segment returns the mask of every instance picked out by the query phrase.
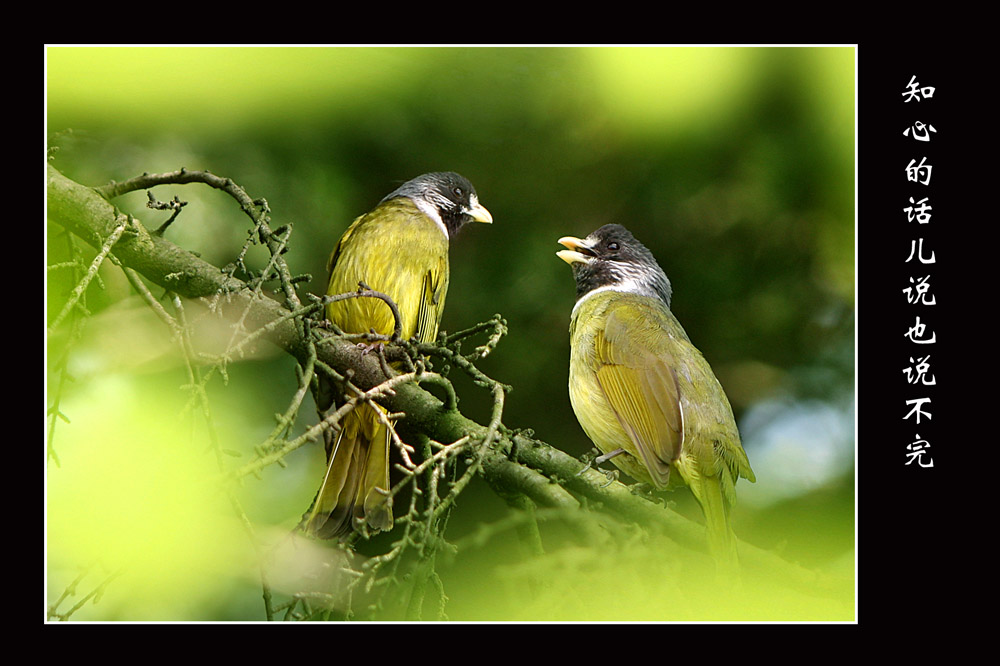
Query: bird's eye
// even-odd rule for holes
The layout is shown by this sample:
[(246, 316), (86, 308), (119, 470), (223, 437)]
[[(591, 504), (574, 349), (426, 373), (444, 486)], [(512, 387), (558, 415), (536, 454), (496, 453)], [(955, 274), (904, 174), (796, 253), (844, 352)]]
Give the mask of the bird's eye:
[(612, 241), (607, 244), (607, 249), (611, 251), (617, 251), (619, 248), (619, 244), (616, 242)]
[(455, 187), (453, 190), (454, 195), (457, 197), (461, 198), (463, 195), (463, 191), (461, 187)]

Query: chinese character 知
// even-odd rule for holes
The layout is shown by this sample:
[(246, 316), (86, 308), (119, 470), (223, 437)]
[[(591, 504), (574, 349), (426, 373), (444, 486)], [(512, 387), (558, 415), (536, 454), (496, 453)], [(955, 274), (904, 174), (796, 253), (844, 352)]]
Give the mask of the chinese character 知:
[(918, 102), (925, 98), (931, 98), (936, 88), (928, 86), (920, 88), (915, 76), (913, 74), (907, 86), (907, 90), (901, 94), (905, 97), (904, 103), (907, 103), (912, 100)]

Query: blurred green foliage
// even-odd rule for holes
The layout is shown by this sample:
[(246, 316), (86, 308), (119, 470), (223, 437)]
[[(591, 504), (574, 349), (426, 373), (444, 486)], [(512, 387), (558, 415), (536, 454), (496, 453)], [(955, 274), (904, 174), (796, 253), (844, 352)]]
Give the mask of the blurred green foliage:
[[(608, 221), (625, 224), (651, 249), (674, 284), (674, 312), (715, 369), (730, 397), (759, 483), (740, 485), (736, 532), (766, 549), (783, 542), (791, 558), (812, 564), (841, 566), (853, 557), (854, 537), (855, 50), (851, 48), (560, 48), (308, 48), (208, 48), (56, 47), (47, 49), (47, 123), (54, 167), (88, 186), (186, 166), (233, 178), (253, 196), (267, 198), (274, 223), (294, 225), (287, 261), (294, 271), (313, 274), (308, 290), (323, 293), (327, 255), (348, 224), (401, 182), (429, 170), (456, 170), (471, 179), (496, 223), (468, 229), (451, 244), (452, 283), (442, 328), (456, 331), (501, 312), (511, 332), (481, 369), (512, 387), (503, 420), (577, 456), (591, 448), (572, 415), (567, 395), (568, 319), (575, 295), (569, 269), (554, 256), (560, 235), (584, 235)], [(145, 383), (151, 376), (183, 379), (183, 370), (156, 335), (137, 330), (123, 350), (121, 320), (129, 290), (122, 278), (106, 267), (87, 298), (95, 320), (86, 327), (64, 410), (70, 418), (93, 406), (83, 398), (112, 375)], [(230, 366), (228, 382), (210, 385), (214, 417), (241, 436), (227, 445), (245, 451), (265, 437), (295, 389), (293, 361), (275, 352)], [(191, 201), (167, 237), (219, 266), (230, 262), (246, 237), (247, 221), (226, 196), (203, 187), (157, 188), (157, 197)], [(323, 458), (317, 447), (296, 452), (287, 469), (268, 469), (261, 482), (247, 484), (241, 497), (252, 520), (289, 527), (309, 505)], [(472, 487), (449, 531), (460, 536), (508, 511), (485, 487)], [(485, 423), (491, 406), (488, 393), (454, 375), (463, 413)], [(49, 273), (49, 313), (58, 312), (73, 281), (67, 270)], [(146, 209), (144, 192), (115, 201), (154, 228), (168, 215)], [(74, 471), (67, 461), (49, 475), (50, 513), (60, 505), (54, 493)], [(259, 618), (248, 593), (235, 607), (213, 611), (217, 617)], [(803, 405), (830, 417), (797, 419), (795, 428), (776, 428)], [(65, 239), (49, 232), (49, 264), (65, 260)], [(56, 451), (78, 445), (56, 433)], [(698, 515), (687, 498), (675, 492), (677, 505)], [(152, 412), (165, 407), (160, 401), (146, 401)]]

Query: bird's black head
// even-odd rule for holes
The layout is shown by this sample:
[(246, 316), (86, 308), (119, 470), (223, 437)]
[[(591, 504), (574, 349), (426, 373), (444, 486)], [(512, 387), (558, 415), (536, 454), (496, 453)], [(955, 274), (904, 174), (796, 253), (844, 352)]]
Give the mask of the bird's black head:
[(410, 198), (425, 213), (441, 225), (450, 238), (468, 222), (492, 223), (492, 215), (480, 204), (474, 187), (465, 177), (453, 172), (432, 172), (417, 177), (405, 183), (384, 198), (382, 202), (399, 197)]
[(596, 230), (584, 239), (569, 237), (560, 238), (558, 242), (569, 249), (556, 252), (559, 257), (571, 265), (576, 282), (578, 299), (596, 289), (604, 287), (645, 294), (660, 298), (669, 307), (671, 296), (671, 284), (650, 251), (623, 226), (616, 224), (608, 224)]

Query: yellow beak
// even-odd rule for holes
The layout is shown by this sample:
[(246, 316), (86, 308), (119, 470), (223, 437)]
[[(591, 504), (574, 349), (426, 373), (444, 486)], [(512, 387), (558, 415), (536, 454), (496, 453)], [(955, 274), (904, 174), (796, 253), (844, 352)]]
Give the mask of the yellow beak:
[(465, 212), (472, 217), (474, 221), (490, 224), (494, 221), (493, 220), (491, 213), (477, 201), (473, 201), (471, 207)]
[(568, 248), (557, 252), (556, 255), (568, 264), (589, 262), (593, 257), (593, 255), (584, 241), (575, 237), (568, 236), (558, 239), (558, 243)]

